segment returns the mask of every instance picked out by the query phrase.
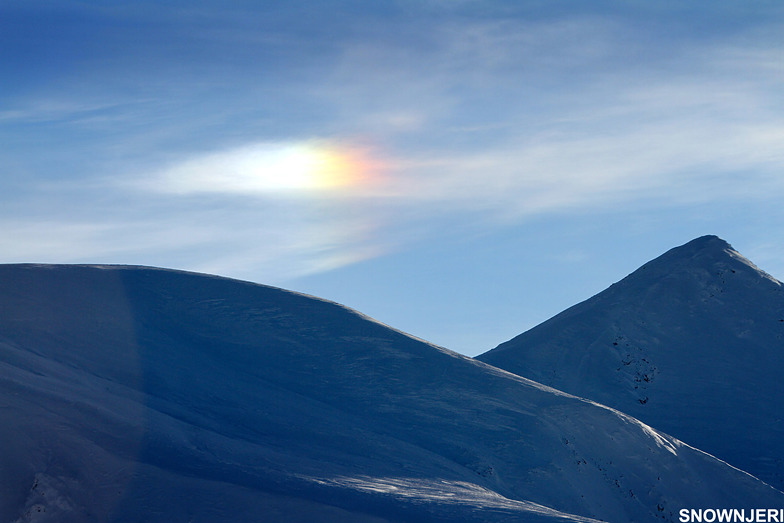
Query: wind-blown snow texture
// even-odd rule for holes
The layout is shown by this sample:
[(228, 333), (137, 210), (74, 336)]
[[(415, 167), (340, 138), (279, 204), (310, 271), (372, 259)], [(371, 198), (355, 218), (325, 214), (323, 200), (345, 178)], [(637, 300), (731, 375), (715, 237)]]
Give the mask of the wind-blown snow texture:
[(337, 304), (273, 288), (204, 275), (137, 267), (2, 265), (0, 271), (0, 521), (408, 521), (647, 521), (674, 520), (681, 508), (729, 506), (753, 508), (784, 505), (784, 495), (752, 477), (616, 411), (565, 394), (407, 336)]
[(612, 406), (761, 478), (780, 489), (784, 488), (784, 291), (781, 282), (760, 270), (717, 236), (705, 236), (665, 253), (599, 294), (519, 336), (482, 355), (478, 359), (573, 394)]

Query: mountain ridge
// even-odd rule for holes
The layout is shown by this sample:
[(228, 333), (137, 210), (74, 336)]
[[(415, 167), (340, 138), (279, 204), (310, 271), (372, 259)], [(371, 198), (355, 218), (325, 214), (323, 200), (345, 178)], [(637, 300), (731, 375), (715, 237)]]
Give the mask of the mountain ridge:
[(632, 415), (783, 489), (784, 449), (779, 442), (784, 435), (784, 424), (777, 409), (784, 403), (784, 387), (778, 377), (784, 370), (784, 293), (780, 282), (754, 265), (717, 236), (704, 236), (668, 251), (601, 292), (476, 358), (581, 397), (590, 398)]
[(0, 518), (10, 521), (136, 521), (140, 520), (285, 521), (515, 521), (674, 520), (680, 507), (712, 507), (727, 502), (746, 508), (784, 504), (784, 495), (753, 478), (622, 413), (570, 395), (392, 330), (338, 304), (271, 287), (179, 271), (140, 268), (0, 265), (0, 439), (6, 452), (0, 458)]

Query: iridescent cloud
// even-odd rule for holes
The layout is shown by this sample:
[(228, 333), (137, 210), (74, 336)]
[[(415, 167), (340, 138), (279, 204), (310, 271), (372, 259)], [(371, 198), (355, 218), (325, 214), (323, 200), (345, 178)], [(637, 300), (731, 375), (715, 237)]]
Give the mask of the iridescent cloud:
[(262, 194), (312, 192), (327, 193), (348, 193), (368, 191), (381, 183), (384, 164), (369, 148), (321, 141), (304, 141), (280, 143), (261, 143), (193, 157), (169, 167), (145, 182), (146, 187), (161, 192), (185, 194), (196, 193)]

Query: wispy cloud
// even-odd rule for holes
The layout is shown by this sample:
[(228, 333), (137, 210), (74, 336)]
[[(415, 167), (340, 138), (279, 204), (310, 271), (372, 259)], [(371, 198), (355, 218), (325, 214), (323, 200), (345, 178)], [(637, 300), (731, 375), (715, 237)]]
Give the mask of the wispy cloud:
[[(708, 199), (772, 196), (771, 190), (781, 188), (771, 175), (784, 165), (781, 146), (784, 129), (784, 115), (774, 107), (784, 84), (784, 69), (769, 69), (769, 50), (735, 49), (749, 60), (728, 60), (726, 45), (718, 49), (691, 50), (687, 61), (697, 72), (693, 74), (679, 69), (655, 74), (649, 71), (622, 75), (616, 68), (598, 69), (586, 92), (562, 92), (555, 94), (562, 104), (536, 119), (533, 131), (525, 128), (526, 114), (509, 107), (509, 119), (518, 121), (518, 129), (497, 137), (497, 142), (484, 149), (443, 155), (444, 161), (453, 165), (442, 165), (444, 183), (448, 187), (453, 179), (457, 196), (465, 186), (464, 196), (483, 194), (504, 206), (516, 200), (530, 203), (527, 207), (542, 211), (567, 206), (597, 207), (611, 202), (630, 204), (655, 198), (672, 202)], [(744, 189), (722, 185), (721, 181), (743, 173)], [(482, 173), (482, 183), (468, 172)], [(451, 191), (434, 190), (441, 195)]]
[[(82, 65), (60, 75), (57, 89), (31, 88), (0, 111), (0, 124), (36, 123), (35, 128), (6, 132), (28, 150), (3, 152), (6, 165), (23, 163), (34, 183), (54, 179), (68, 189), (48, 189), (55, 208), (0, 218), (9, 228), (0, 241), (8, 259), (147, 259), (155, 252), (160, 263), (234, 274), (271, 274), (271, 280), (325, 270), (378, 255), (435, 233), (428, 225), (448, 215), (454, 235), (477, 219), (507, 223), (544, 215), (596, 209), (783, 198), (784, 118), (780, 104), (784, 78), (780, 62), (780, 21), (750, 23), (722, 39), (686, 32), (664, 39), (662, 25), (588, 9), (574, 15), (554, 12), (538, 15), (493, 5), (479, 16), (464, 15), (470, 4), (430, 3), (415, 17), (390, 7), (390, 16), (366, 6), (352, 18), (335, 14), (334, 26), (300, 19), (283, 7), (263, 18), (256, 10), (223, 13), (211, 23), (210, 10), (198, 5), (161, 20), (163, 32), (150, 19), (138, 26), (151, 33), (149, 43), (133, 48), (141, 29), (125, 27), (105, 38), (110, 45), (76, 50), (91, 71), (81, 80)], [(37, 138), (48, 129), (46, 148)], [(97, 203), (122, 200), (122, 207)]]
[(370, 192), (382, 182), (381, 171), (385, 168), (383, 159), (366, 146), (334, 143), (322, 140), (271, 143), (262, 142), (194, 156), (184, 159), (134, 182), (138, 187), (157, 192), (187, 195), (201, 193), (224, 194), (277, 196), (318, 193), (323, 195), (338, 194), (342, 196)]
[(329, 270), (383, 254), (385, 245), (374, 237), (372, 224), (357, 220), (337, 207), (303, 205), (277, 205), (275, 209), (236, 205), (233, 211), (200, 208), (154, 211), (151, 217), (131, 216), (105, 211), (100, 220), (95, 217), (56, 220), (30, 216), (0, 219), (0, 247), (4, 263), (38, 262), (47, 263), (113, 263), (154, 265), (187, 269), (257, 280), (260, 274), (266, 283), (282, 283), (295, 277)]
[[(445, 29), (421, 58), (412, 49), (348, 48), (342, 63), (320, 87), (322, 99), (335, 102), (346, 136), (364, 131), (386, 146), (383, 188), (337, 183), (333, 192), (296, 166), (307, 161), (307, 149), (320, 140), (243, 145), (185, 157), (141, 179), (143, 189), (180, 198), (194, 195), (275, 201), (279, 214), (267, 213), (262, 229), (286, 231), (270, 251), (254, 255), (244, 248), (227, 248), (222, 265), (274, 264), (283, 260), (293, 273), (332, 268), (394, 249), (408, 238), (420, 239), (429, 222), (444, 214), (453, 216), (452, 226), (459, 231), (461, 211), (467, 220), (512, 221), (553, 213), (658, 205), (687, 205), (699, 202), (781, 197), (780, 171), (784, 163), (784, 115), (772, 109), (784, 80), (784, 72), (770, 66), (770, 51), (741, 45), (699, 46), (682, 50), (679, 60), (647, 69), (614, 62), (629, 31), (608, 21), (582, 20), (541, 25), (497, 24), (467, 27), (468, 40), (454, 28)], [(291, 218), (297, 213), (313, 208), (332, 209), (310, 224)], [(568, 86), (569, 71), (584, 67), (592, 74), (578, 76), (578, 86)], [(242, 226), (235, 227), (236, 246), (254, 237)], [(350, 170), (371, 160), (353, 158), (349, 147), (344, 166)], [(470, 106), (481, 99), (504, 108), (500, 114), (495, 107)], [(325, 198), (339, 196), (340, 205), (324, 203)], [(545, 92), (548, 82), (556, 82), (552, 92)], [(520, 85), (517, 97), (511, 84)]]

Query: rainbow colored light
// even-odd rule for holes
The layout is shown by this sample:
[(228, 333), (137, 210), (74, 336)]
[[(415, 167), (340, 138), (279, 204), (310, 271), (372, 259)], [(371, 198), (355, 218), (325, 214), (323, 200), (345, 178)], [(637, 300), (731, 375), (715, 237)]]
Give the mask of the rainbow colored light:
[(277, 150), (263, 152), (250, 158), (246, 174), (252, 178), (247, 181), (260, 190), (324, 190), (356, 187), (369, 182), (372, 177), (373, 163), (363, 151), (346, 147), (309, 144), (305, 143), (287, 146)]
[(283, 143), (263, 143), (201, 156), (175, 166), (160, 174), (155, 183), (159, 190), (181, 193), (239, 193), (246, 194), (269, 193), (298, 193), (317, 192), (354, 193), (369, 189), (380, 182), (383, 164), (370, 149), (342, 144), (306, 141)]

